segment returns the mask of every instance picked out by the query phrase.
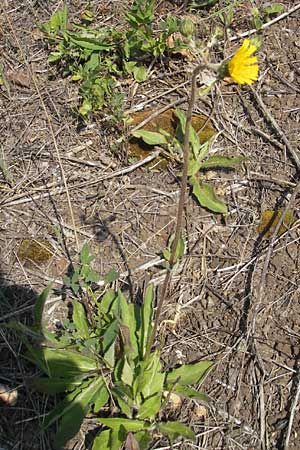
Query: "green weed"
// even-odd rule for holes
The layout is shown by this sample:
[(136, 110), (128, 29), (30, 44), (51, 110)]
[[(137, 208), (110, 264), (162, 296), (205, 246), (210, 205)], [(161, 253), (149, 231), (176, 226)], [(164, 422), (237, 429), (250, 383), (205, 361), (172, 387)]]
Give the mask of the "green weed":
[[(199, 204), (213, 212), (227, 214), (227, 206), (215, 193), (214, 189), (210, 184), (205, 182), (200, 179), (199, 174), (200, 170), (207, 170), (221, 168), (233, 169), (245, 159), (241, 157), (232, 158), (218, 155), (208, 156), (210, 147), (211, 139), (201, 145), (198, 133), (191, 125), (190, 132), (190, 147), (188, 173), (189, 179), (189, 183), (192, 188), (192, 192)], [(176, 110), (176, 114), (178, 118), (178, 124), (175, 137), (162, 129), (155, 132), (149, 131), (142, 129), (136, 131), (132, 133), (135, 138), (140, 138), (149, 145), (160, 146), (169, 153), (171, 157), (177, 154), (182, 160), (183, 144), (186, 120), (185, 113), (180, 110)]]
[[(85, 305), (77, 298), (72, 301), (72, 319), (64, 321), (64, 327), (59, 336), (47, 330), (43, 322), (43, 310), (51, 285), (46, 289), (36, 301), (34, 312), (35, 324), (31, 328), (16, 322), (9, 323), (9, 327), (17, 330), (27, 349), (25, 357), (40, 369), (41, 374), (31, 379), (30, 386), (43, 393), (51, 395), (65, 393), (65, 397), (57, 405), (46, 417), (43, 424), (44, 430), (58, 421), (58, 427), (53, 446), (59, 450), (77, 433), (86, 414), (93, 414), (103, 426), (93, 442), (92, 450), (118, 450), (129, 439), (137, 443), (140, 449), (147, 449), (155, 434), (166, 435), (171, 442), (180, 437), (195, 441), (195, 435), (189, 427), (177, 421), (168, 421), (165, 409), (171, 394), (179, 399), (184, 398), (195, 398), (208, 403), (208, 398), (205, 394), (189, 387), (194, 384), (201, 384), (213, 364), (207, 360), (164, 371), (160, 361), (160, 351), (147, 352), (147, 345), (152, 329), (154, 291), (151, 284), (146, 291), (142, 305), (136, 305), (126, 298), (121, 291), (109, 290), (99, 298), (94, 295), (89, 296), (91, 314), (87, 314)], [(87, 287), (94, 278), (93, 272), (90, 266), (91, 256), (87, 245), (84, 245), (80, 257), (82, 262), (79, 277), (84, 279)], [(77, 278), (72, 285), (77, 291)], [(113, 410), (113, 416), (106, 413)]]
[[(85, 14), (83, 22), (79, 24), (69, 24), (67, 7), (53, 14), (49, 21), (40, 26), (51, 51), (48, 61), (59, 65), (64, 76), (71, 76), (72, 80), (80, 83), (79, 93), (82, 100), (78, 111), (81, 116), (86, 117), (92, 112), (101, 110), (105, 107), (118, 121), (122, 116), (122, 102), (124, 95), (120, 88), (118, 80), (125, 76), (133, 77), (138, 83), (147, 80), (147, 64), (152, 60), (166, 53), (175, 52), (186, 45), (183, 41), (177, 40), (171, 50), (167, 45), (167, 40), (170, 35), (179, 29), (181, 21), (173, 17), (169, 17), (165, 20), (159, 22), (155, 31), (153, 26), (154, 14), (154, 1), (135, 0), (125, 17), (126, 25), (125, 31), (107, 27), (99, 29), (91, 26), (90, 21), (94, 26), (94, 18), (91, 12)], [(91, 18), (87, 21), (86, 16)]]

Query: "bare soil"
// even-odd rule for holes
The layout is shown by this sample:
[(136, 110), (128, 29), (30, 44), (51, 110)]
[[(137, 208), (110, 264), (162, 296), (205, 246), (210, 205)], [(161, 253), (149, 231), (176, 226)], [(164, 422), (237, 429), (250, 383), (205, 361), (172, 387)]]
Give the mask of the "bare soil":
[[(164, 310), (160, 336), (164, 343), (163, 363), (168, 367), (204, 359), (214, 360), (216, 366), (201, 388), (212, 398), (211, 406), (200, 409), (198, 402), (187, 402), (173, 415), (185, 423), (191, 424), (197, 436), (197, 443), (179, 442), (172, 447), (162, 438), (154, 439), (152, 449), (227, 449), (299, 450), (300, 329), (299, 278), (300, 261), (299, 226), (300, 196), (292, 196), (299, 180), (299, 169), (291, 151), (299, 155), (299, 126), (300, 58), (299, 9), (262, 30), (263, 44), (259, 52), (260, 79), (252, 88), (241, 88), (224, 81), (206, 97), (197, 101), (195, 113), (208, 115), (218, 133), (212, 149), (227, 156), (246, 156), (245, 164), (234, 171), (209, 172), (205, 174), (228, 203), (229, 213), (226, 217), (215, 215), (201, 208), (190, 195), (186, 203), (184, 226), (188, 252), (173, 278)], [(66, 303), (61, 293), (62, 281), (70, 262), (78, 260), (78, 250), (87, 241), (95, 257), (94, 268), (102, 277), (113, 267), (124, 275), (119, 282), (135, 299), (151, 279), (156, 284), (158, 297), (165, 270), (160, 261), (161, 252), (174, 228), (180, 183), (176, 170), (152, 171), (143, 166), (136, 169), (125, 144), (116, 148), (117, 139), (127, 132), (122, 123), (113, 124), (104, 113), (98, 113), (84, 124), (73, 112), (78, 102), (78, 87), (47, 63), (48, 52), (35, 24), (45, 21), (63, 4), (60, 0), (6, 0), (1, 3), (0, 30), (1, 66), (7, 83), (0, 87), (0, 122), (1, 158), (7, 170), (0, 170), (0, 319), (2, 324), (15, 318), (27, 324), (32, 322), (32, 310), (37, 294), (54, 278), (56, 289), (49, 297), (46, 319), (53, 328), (65, 313)], [(18, 390), (18, 402), (13, 406), (0, 405), (0, 450), (50, 450), (54, 429), (41, 431), (44, 416), (54, 404), (54, 400), (28, 390), (27, 381), (36, 371), (21, 355), (22, 347), (15, 334), (1, 326), (0, 331), (0, 382)], [(153, 64), (148, 81), (138, 84), (124, 80), (126, 112), (155, 111), (181, 100), (185, 101), (189, 92), (190, 63), (179, 56), (171, 60)], [(235, 2), (233, 23), (224, 32), (224, 39), (211, 55), (216, 62), (232, 54), (241, 40), (231, 38), (252, 29), (250, 6), (261, 6), (261, 2)], [(297, 221), (274, 241), (259, 234), (257, 230), (263, 210), (285, 208), (291, 198), (290, 206)], [(89, 4), (101, 24), (121, 25), (128, 2), (91, 0)], [(196, 12), (198, 35), (205, 42), (220, 21), (215, 13), (231, 3), (221, 0), (210, 10), (200, 9)], [(81, 431), (67, 448), (88, 449), (90, 431), (99, 427), (94, 418), (88, 417)], [(189, 14), (186, 3), (159, 1), (157, 7), (157, 17)], [(37, 258), (25, 258), (21, 246), (25, 239), (45, 243)], [(87, 2), (83, 0), (69, 0), (71, 18), (79, 17)], [(298, 1), (282, 1), (286, 12), (297, 6)], [(271, 123), (270, 114), (277, 124)]]

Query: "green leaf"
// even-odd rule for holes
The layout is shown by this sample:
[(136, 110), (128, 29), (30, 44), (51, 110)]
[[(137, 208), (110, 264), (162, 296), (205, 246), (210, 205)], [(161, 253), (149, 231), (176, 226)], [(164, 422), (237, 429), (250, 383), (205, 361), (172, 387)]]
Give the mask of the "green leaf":
[(160, 356), (159, 352), (153, 352), (150, 356), (148, 360), (140, 363), (140, 372), (135, 381), (134, 385), (134, 389), (136, 393), (141, 393), (145, 399), (150, 397), (158, 392), (162, 392), (164, 384), (165, 378), (165, 373), (161, 373), (161, 369)]
[(104, 379), (102, 385), (99, 386), (97, 395), (95, 396), (94, 411), (96, 413), (98, 413), (101, 409), (104, 405), (105, 406), (108, 401), (109, 397), (109, 393), (106, 386)]
[(201, 361), (194, 364), (183, 365), (180, 367), (172, 370), (167, 373), (166, 378), (166, 383), (168, 384), (177, 383), (184, 386), (186, 385), (202, 383), (210, 368), (212, 367), (213, 363), (209, 361)]
[(172, 441), (176, 440), (178, 437), (182, 437), (195, 441), (196, 439), (194, 432), (188, 427), (180, 422), (175, 421), (177, 422), (162, 422), (158, 423), (158, 427), (161, 432), (168, 435), (169, 439)]
[(65, 445), (79, 430), (81, 426), (83, 420), (88, 411), (88, 404), (83, 409), (80, 404), (75, 403), (72, 408), (67, 411), (63, 415), (56, 434), (54, 440), (54, 449), (61, 450)]
[(226, 204), (216, 196), (213, 188), (208, 184), (204, 182), (200, 182), (194, 177), (190, 177), (189, 180), (193, 188), (193, 193), (201, 206), (207, 208), (212, 211), (218, 213), (226, 214), (228, 212)]
[(196, 175), (200, 169), (202, 165), (202, 163), (201, 161), (197, 161), (193, 158), (191, 159), (189, 159), (188, 166), (188, 176), (190, 177)]
[(141, 309), (141, 319), (142, 323), (141, 325), (142, 329), (141, 331), (142, 347), (141, 351), (142, 357), (144, 357), (149, 337), (152, 329), (151, 324), (153, 313), (153, 284), (150, 284), (147, 288), (144, 299)]
[(105, 353), (103, 357), (104, 361), (105, 361), (109, 368), (113, 368), (115, 364), (115, 350), (116, 342), (114, 341)]
[(201, 167), (206, 169), (209, 168), (215, 168), (219, 167), (224, 168), (233, 168), (238, 165), (243, 161), (246, 159), (243, 157), (231, 157), (219, 156), (215, 155), (217, 156), (212, 156), (207, 160), (202, 162)]
[(87, 243), (85, 243), (82, 248), (80, 252), (80, 262), (83, 264), (89, 264), (94, 258), (94, 256), (90, 255), (90, 251), (89, 246)]
[(132, 386), (133, 379), (134, 373), (133, 375), (133, 371), (128, 362), (126, 356), (124, 358), (124, 362), (122, 370), (121, 381), (125, 384), (129, 386)]
[(29, 381), (31, 387), (40, 392), (48, 394), (54, 394), (69, 391), (74, 389), (82, 384), (82, 380), (67, 379), (65, 378), (63, 379), (51, 377), (52, 378), (45, 378), (35, 377)]
[(119, 325), (117, 320), (113, 320), (103, 335), (102, 342), (103, 353), (105, 353), (115, 340), (118, 334), (119, 330)]
[(121, 314), (121, 333), (124, 329), (124, 335), (127, 328), (128, 333), (126, 332), (126, 339), (129, 333), (129, 338), (130, 342), (126, 342), (123, 338), (125, 350), (131, 353), (132, 358), (138, 355), (138, 349), (136, 337), (136, 323), (134, 305), (128, 303), (126, 299), (119, 289), (118, 294), (119, 305)]
[(80, 115), (85, 116), (89, 114), (93, 109), (93, 105), (92, 104), (89, 100), (85, 99), (84, 98), (82, 105), (80, 106), (79, 111)]
[(104, 295), (97, 303), (98, 312), (100, 316), (103, 315), (105, 316), (110, 312), (112, 305), (116, 299), (118, 297), (117, 296), (116, 292), (112, 290), (108, 290)]
[(94, 378), (91, 382), (85, 383), (85, 388), (76, 390), (67, 396), (49, 415), (46, 419), (44, 425), (45, 429), (61, 417), (63, 418), (59, 426), (55, 440), (58, 446), (62, 447), (66, 441), (76, 434), (80, 427), (82, 421), (84, 417), (97, 397), (99, 390), (101, 390), (103, 386), (103, 378), (101, 376)]
[(178, 384), (176, 384), (174, 389), (174, 385), (170, 385), (169, 388), (172, 392), (176, 392), (175, 393), (188, 398), (193, 398), (198, 399), (204, 402), (209, 403), (210, 400), (208, 396), (204, 393), (191, 388), (186, 386), (182, 386)]
[(146, 431), (140, 431), (136, 433), (134, 433), (134, 436), (137, 441), (139, 445), (139, 450), (145, 450), (149, 449), (149, 445), (152, 440), (152, 437), (150, 433)]
[(65, 31), (67, 27), (68, 15), (68, 9), (66, 5), (65, 5), (63, 9), (58, 11), (52, 15), (49, 21), (41, 25), (40, 27), (43, 32), (51, 34), (56, 34), (59, 30), (64, 31)]
[(279, 14), (283, 12), (284, 10), (284, 6), (282, 4), (278, 3), (273, 3), (269, 6), (264, 7), (264, 12), (268, 15)]
[(165, 136), (162, 134), (158, 132), (147, 131), (147, 130), (142, 129), (133, 132), (132, 135), (137, 138), (141, 138), (143, 141), (149, 145), (162, 145), (167, 144), (167, 140)]
[(131, 408), (128, 403), (128, 399), (119, 389), (113, 388), (112, 391), (114, 397), (117, 401), (119, 406), (122, 413), (128, 417), (132, 417), (132, 413)]
[(42, 292), (38, 297), (35, 302), (33, 314), (34, 314), (34, 319), (35, 327), (40, 330), (42, 327), (42, 317), (45, 303), (48, 297), (50, 291), (52, 287), (52, 283), (49, 283), (49, 284)]
[(142, 82), (146, 80), (147, 78), (147, 71), (145, 67), (143, 66), (136, 66), (133, 68), (133, 72), (134, 78), (137, 82)]
[(143, 401), (142, 405), (140, 407), (138, 412), (137, 417), (141, 419), (153, 419), (157, 413), (160, 409), (161, 405), (161, 393), (156, 393), (155, 395)]
[(69, 31), (65, 33), (72, 43), (81, 48), (96, 51), (108, 51), (112, 49), (113, 45), (101, 40), (98, 38), (87, 37), (74, 32), (69, 32)]
[(104, 277), (104, 282), (107, 284), (111, 283), (115, 281), (119, 278), (120, 275), (118, 271), (116, 271), (113, 267)]
[(122, 426), (125, 428), (126, 432), (132, 432), (144, 430), (150, 427), (144, 421), (138, 420), (134, 420), (122, 418), (98, 418), (97, 420), (104, 425), (108, 427), (113, 429), (117, 429), (121, 427)]
[(79, 333), (81, 338), (84, 339), (88, 339), (90, 335), (88, 322), (86, 316), (85, 310), (82, 304), (76, 300), (73, 300), (73, 313), (72, 318), (77, 330)]
[(66, 378), (76, 377), (84, 373), (92, 372), (97, 370), (97, 366), (96, 361), (77, 352), (63, 349), (45, 348), (41, 348), (37, 349), (34, 349), (34, 355), (32, 352), (28, 358), (32, 361), (49, 376), (53, 377)]
[(93, 442), (93, 445), (92, 450), (111, 450), (110, 443), (110, 438), (111, 430), (106, 430), (101, 432), (97, 435)]

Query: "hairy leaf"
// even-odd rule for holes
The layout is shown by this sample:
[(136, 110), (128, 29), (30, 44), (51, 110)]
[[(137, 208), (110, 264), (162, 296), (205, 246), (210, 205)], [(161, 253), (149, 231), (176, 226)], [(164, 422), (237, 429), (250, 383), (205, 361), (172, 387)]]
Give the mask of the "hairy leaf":
[(143, 402), (139, 409), (137, 416), (140, 419), (147, 419), (154, 418), (155, 416), (158, 412), (161, 406), (161, 392), (160, 392), (145, 400)]
[(202, 383), (210, 368), (212, 367), (213, 363), (209, 361), (201, 361), (194, 364), (183, 365), (180, 367), (172, 370), (167, 373), (166, 380), (167, 384), (177, 383), (180, 385), (184, 385), (197, 384)]
[(146, 423), (146, 422), (139, 420), (135, 420), (120, 418), (98, 418), (97, 420), (104, 425), (110, 428), (114, 429), (118, 429), (122, 426), (124, 427), (127, 432), (133, 432), (143, 430), (144, 430), (150, 427)]
[(132, 135), (137, 138), (141, 138), (143, 141), (149, 145), (162, 145), (167, 144), (167, 140), (165, 136), (162, 134), (158, 132), (147, 131), (147, 130), (142, 129), (133, 132)]
[(212, 186), (207, 183), (203, 182), (199, 182), (195, 177), (190, 177), (189, 180), (193, 188), (193, 193), (197, 199), (200, 205), (214, 212), (226, 214), (228, 212), (226, 204), (220, 199), (216, 195)]
[(202, 162), (201, 167), (202, 169), (215, 168), (219, 167), (222, 168), (233, 168), (246, 159), (243, 157), (229, 157), (214, 155), (216, 156), (211, 156), (210, 158), (205, 161)]
[(176, 440), (179, 437), (184, 437), (193, 441), (197, 440), (196, 439), (194, 432), (188, 427), (180, 422), (160, 422), (158, 425), (159, 430), (163, 433), (168, 435), (169, 439), (172, 441)]
[(82, 304), (76, 300), (73, 300), (73, 313), (72, 318), (77, 330), (82, 338), (84, 339), (88, 339), (90, 334), (89, 331), (89, 327), (88, 322), (86, 316), (85, 310)]

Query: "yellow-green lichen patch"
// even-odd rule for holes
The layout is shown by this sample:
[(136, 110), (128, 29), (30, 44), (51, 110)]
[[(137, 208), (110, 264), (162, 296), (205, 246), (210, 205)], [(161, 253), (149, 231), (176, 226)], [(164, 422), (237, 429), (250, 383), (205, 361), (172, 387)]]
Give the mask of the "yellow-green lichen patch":
[[(276, 227), (282, 215), (282, 209), (276, 210), (278, 211), (272, 210), (266, 210), (262, 213), (260, 222), (257, 228), (258, 233), (262, 234), (266, 238), (271, 238), (274, 233)], [(285, 216), (282, 224), (279, 229), (278, 236), (282, 235), (285, 232), (289, 229), (296, 220), (296, 219), (293, 215), (292, 211), (288, 210)]]
[(51, 247), (48, 241), (44, 239), (34, 240), (36, 239), (23, 239), (18, 249), (17, 254), (19, 258), (22, 262), (30, 261), (39, 264), (45, 263), (50, 260), (51, 256), (52, 256)]
[[(163, 130), (175, 136), (178, 120), (174, 109), (170, 109), (156, 116), (143, 126), (143, 129), (148, 131), (155, 132)], [(210, 120), (205, 115), (194, 115), (192, 118), (192, 125), (198, 133), (201, 145), (208, 140), (215, 135), (215, 130)], [(129, 141), (128, 150), (128, 156), (139, 159), (143, 159), (153, 152), (153, 146), (147, 144), (140, 139), (132, 136)], [(131, 125), (135, 126), (141, 123), (152, 115), (154, 111), (147, 111), (149, 110), (135, 113), (131, 117)], [(170, 162), (169, 160), (162, 156), (160, 156), (150, 163), (150, 168), (157, 170), (162, 170), (167, 168)]]

